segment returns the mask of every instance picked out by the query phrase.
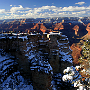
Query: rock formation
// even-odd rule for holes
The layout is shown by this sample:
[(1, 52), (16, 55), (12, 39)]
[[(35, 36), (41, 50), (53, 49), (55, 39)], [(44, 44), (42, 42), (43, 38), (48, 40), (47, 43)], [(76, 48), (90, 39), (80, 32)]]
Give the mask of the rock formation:
[(40, 30), (44, 33), (45, 33), (47, 28), (43, 25), (43, 22), (40, 26)]
[[(0, 49), (0, 90), (7, 90), (8, 89), (12, 90), (20, 88), (19, 89), (19, 90), (23, 90), (21, 89), (26, 90), (28, 89), (33, 90), (33, 86), (29, 84), (30, 85), (25, 84), (25, 80), (21, 73), (21, 72), (17, 69), (21, 67), (17, 67), (19, 66), (16, 60), (16, 58), (9, 53), (9, 54)], [(26, 77), (28, 75), (25, 75), (25, 79)], [(25, 74), (24, 72), (23, 76)]]
[(88, 30), (88, 35), (90, 35), (90, 24), (89, 22), (86, 28), (87, 32)]
[[(70, 62), (71, 64), (72, 62), (72, 56), (70, 55), (71, 53), (71, 51), (69, 47), (69, 42), (67, 36), (57, 33), (50, 33), (50, 42), (49, 45), (50, 43), (50, 47), (49, 47), (51, 52), (50, 55), (51, 59), (50, 57), (49, 61), (53, 69), (53, 71), (57, 73), (58, 72), (62, 69), (59, 68), (65, 68), (65, 66), (62, 66), (64, 65), (60, 63), (65, 61), (68, 62), (68, 66)], [(67, 63), (66, 66), (67, 68)]]
[(73, 29), (74, 31), (75, 29), (75, 35), (78, 35), (79, 26), (77, 25), (75, 25)]
[[(86, 30), (89, 32), (87, 34), (82, 37), (81, 37), (79, 42), (75, 44), (75, 43), (72, 44), (70, 48), (71, 48), (72, 52), (72, 56), (74, 60), (73, 61), (74, 65), (79, 64), (79, 61), (78, 60), (81, 55), (81, 52), (82, 48), (81, 47), (87, 39), (90, 39), (90, 24), (89, 22), (86, 28)], [(75, 25), (73, 29), (76, 30), (76, 33), (79, 33), (77, 32), (79, 28), (80, 27), (76, 25), (76, 27)]]
[(45, 33), (47, 29), (42, 22), (40, 25), (40, 23), (36, 23), (38, 24), (34, 25), (34, 27), (30, 29), (37, 31), (43, 31), (41, 32)]
[[(46, 88), (50, 89), (51, 84), (51, 80), (52, 72), (53, 70), (53, 73), (59, 73), (63, 67), (65, 68), (65, 65), (66, 67), (70, 64), (67, 63), (66, 65), (64, 64), (64, 66), (60, 64), (62, 63), (60, 62), (64, 62), (64, 61), (72, 63), (70, 62), (72, 62), (72, 58), (70, 54), (71, 52), (70, 48), (69, 47), (69, 42), (67, 36), (63, 35), (59, 34), (61, 33), (57, 33), (53, 32), (55, 33), (50, 33), (49, 36), (50, 40), (49, 41), (47, 37), (46, 39), (46, 33), (43, 37), (43, 39), (38, 35), (33, 34), (27, 37), (31, 38), (27, 40), (29, 40), (26, 46), (27, 46), (27, 49), (23, 51), (27, 52), (26, 53), (25, 56), (28, 57), (28, 61), (29, 60), (31, 64), (30, 68), (32, 73), (33, 85), (34, 86), (36, 90), (41, 90), (39, 89), (47, 90)], [(42, 85), (43, 82), (43, 87)]]
[(13, 31), (18, 32), (18, 31), (22, 32), (26, 30), (26, 29), (30, 29), (34, 26), (33, 23), (29, 23), (29, 25), (27, 22), (27, 24), (16, 22), (18, 23), (10, 23), (10, 22), (7, 24), (1, 24), (0, 27), (0, 31), (4, 30), (2, 31), (4, 32)]
[(74, 60), (73, 59), (73, 63), (74, 65), (79, 64), (79, 61), (78, 60), (81, 54), (81, 50), (83, 49), (74, 44), (73, 43), (71, 47), (70, 47), (72, 51), (72, 56)]
[(64, 29), (64, 25), (63, 27), (62, 23), (56, 23), (54, 26), (54, 30), (60, 30)]

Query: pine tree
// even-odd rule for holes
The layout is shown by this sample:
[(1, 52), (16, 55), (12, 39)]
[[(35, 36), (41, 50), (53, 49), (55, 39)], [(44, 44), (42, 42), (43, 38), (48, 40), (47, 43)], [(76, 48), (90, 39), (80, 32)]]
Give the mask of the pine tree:
[(84, 43), (84, 45), (82, 47), (82, 55), (79, 59), (80, 63), (81, 63), (86, 60), (89, 62), (90, 62), (90, 40), (86, 40)]
[(87, 72), (87, 74), (89, 74), (90, 76), (90, 40), (86, 40), (84, 43), (84, 45), (82, 47), (82, 54), (80, 58), (79, 57), (79, 61), (80, 63)]

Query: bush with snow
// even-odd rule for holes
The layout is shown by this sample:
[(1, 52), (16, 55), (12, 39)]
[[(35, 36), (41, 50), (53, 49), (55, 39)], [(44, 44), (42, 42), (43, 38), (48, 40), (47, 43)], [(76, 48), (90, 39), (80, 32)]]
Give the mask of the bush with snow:
[[(67, 81), (72, 82), (70, 83), (74, 85), (74, 87), (78, 87), (80, 88), (76, 90), (86, 90), (85, 87), (86, 86), (82, 80), (81, 82), (82, 78), (82, 75), (81, 77), (80, 73), (76, 70), (83, 67), (79, 66), (75, 66), (77, 67), (70, 66), (72, 67), (67, 67), (67, 69), (66, 69), (62, 72), (66, 75), (63, 75), (62, 80), (65, 82), (69, 82)], [(90, 80), (85, 79), (85, 81), (87, 84)], [(87, 88), (90, 88), (90, 86), (87, 85)], [(84, 72), (85, 72), (85, 69), (81, 70)]]

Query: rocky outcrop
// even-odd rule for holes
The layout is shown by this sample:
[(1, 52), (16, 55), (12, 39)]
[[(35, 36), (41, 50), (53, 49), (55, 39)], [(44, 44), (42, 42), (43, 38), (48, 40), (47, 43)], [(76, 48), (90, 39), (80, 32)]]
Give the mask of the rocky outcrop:
[[(49, 63), (48, 61), (45, 61), (41, 57), (43, 56), (39, 56), (39, 58), (38, 58), (39, 60), (34, 60), (34, 59), (30, 61), (32, 62), (32, 66), (30, 68), (32, 73), (33, 86), (34, 86), (35, 90), (48, 90), (49, 89), (49, 90), (52, 90), (51, 81), (52, 80), (53, 70), (50, 64)], [(39, 59), (40, 57), (41, 59)], [(39, 54), (38, 54), (39, 55)], [(37, 57), (38, 57), (38, 56)], [(36, 58), (36, 57), (35, 58)]]
[[(53, 32), (47, 35), (49, 35), (49, 38), (46, 38), (47, 34), (43, 35), (43, 38), (42, 38), (38, 35), (33, 34), (27, 37), (31, 38), (27, 40), (29, 40), (26, 46), (27, 46), (27, 50), (23, 50), (27, 53), (25, 55), (28, 59), (31, 64), (30, 68), (32, 73), (33, 85), (34, 86), (36, 90), (45, 89), (43, 90), (51, 89), (51, 83), (52, 77), (51, 79), (52, 73), (58, 73), (64, 69), (66, 67), (70, 65), (69, 63), (72, 63), (72, 59), (71, 54), (70, 56), (71, 51), (69, 47), (69, 42), (67, 36), (60, 34), (62, 33)], [(65, 65), (65, 63), (63, 64), (60, 62), (67, 62)]]
[(90, 24), (89, 22), (86, 28), (87, 32), (88, 30), (88, 35), (90, 35)]
[(83, 49), (74, 44), (73, 43), (71, 47), (70, 47), (72, 51), (72, 56), (74, 60), (73, 61), (74, 66), (75, 65), (79, 64), (79, 61), (78, 60), (81, 54), (81, 50)]
[(60, 30), (64, 29), (64, 25), (63, 27), (62, 23), (57, 23), (53, 26), (54, 28), (54, 30)]
[[(52, 86), (51, 82), (53, 73), (60, 73), (60, 71), (62, 71), (65, 67), (69, 66), (69, 63), (72, 63), (72, 59), (71, 54), (70, 56), (71, 51), (69, 47), (69, 42), (67, 36), (61, 34), (63, 33), (60, 32), (52, 32), (49, 34), (43, 34), (43, 38), (40, 34), (32, 34), (27, 37), (28, 39), (20, 41), (19, 43), (18, 41), (20, 40), (17, 39), (17, 51), (13, 53), (15, 54), (14, 55), (18, 58), (17, 61), (19, 65), (19, 67), (18, 65), (20, 71), (23, 75), (24, 77), (24, 75), (28, 77), (30, 77), (30, 75), (32, 75), (32, 79), (34, 88), (37, 90), (45, 90), (49, 89), (49, 90), (53, 87)], [(14, 43), (15, 45), (14, 41), (15, 42), (14, 40), (8, 39), (8, 43), (7, 43), (9, 47), (9, 44), (11, 45), (10, 48)], [(5, 42), (1, 43), (3, 44), (5, 43), (6, 46), (6, 42)], [(62, 62), (65, 62), (63, 65)], [(14, 48), (15, 46), (13, 45), (13, 47)], [(22, 36), (21, 38), (23, 38)]]
[(26, 74), (25, 78), (23, 76), (25, 73), (22, 75), (20, 71), (19, 70), (20, 68), (16, 60), (16, 58), (9, 53), (7, 53), (0, 49), (0, 90), (7, 90), (8, 89), (13, 90), (17, 88), (17, 89), (21, 90), (24, 89), (22, 90), (27, 90), (28, 89), (33, 90), (33, 86), (29, 84), (26, 84), (29, 82), (25, 83), (26, 78), (25, 80), (26, 76), (27, 76)]
[(51, 81), (52, 80), (51, 75), (48, 75), (42, 72), (39, 72), (35, 70), (36, 71), (32, 71), (32, 75), (33, 77), (32, 78), (33, 82), (33, 86), (35, 90), (52, 90)]
[[(70, 48), (71, 48), (72, 52), (72, 56), (74, 60), (73, 61), (74, 65), (79, 64), (79, 61), (78, 60), (81, 55), (82, 48), (81, 47), (87, 39), (90, 39), (90, 24), (89, 22), (86, 28), (86, 30), (89, 32), (87, 34), (82, 37), (81, 37), (79, 42), (75, 44), (75, 43), (72, 44)], [(79, 30), (79, 26), (75, 26), (77, 27), (72, 28), (77, 31), (78, 28)]]
[[(8, 53), (7, 55), (7, 53), (2, 50), (4, 49), (0, 49), (0, 86), (7, 78), (7, 77), (17, 70), (16, 64), (17, 64), (15, 61), (15, 57), (11, 56), (10, 57)], [(1, 85), (0, 88), (1, 90)]]
[(40, 26), (40, 30), (44, 33), (45, 33), (47, 28), (43, 25), (43, 22)]
[(39, 30), (43, 32), (44, 33), (45, 33), (47, 29), (42, 22), (41, 24), (39, 23), (38, 23), (32, 28), (30, 29), (38, 31)]
[(40, 24), (36, 23), (38, 24), (34, 25), (34, 27), (30, 29), (38, 29), (36, 30), (40, 29)]
[(78, 25), (75, 25), (73, 29), (74, 31), (75, 29), (75, 35), (78, 35), (79, 27)]
[(32, 77), (33, 85), (35, 89), (36, 90), (49, 90), (47, 89), (52, 90), (51, 82), (52, 78), (53, 70), (51, 66), (48, 61), (48, 57), (49, 53), (47, 52), (50, 50), (47, 50), (46, 44), (47, 43), (42, 40), (39, 39), (43, 39), (38, 35), (32, 35), (29, 37), (30, 39), (27, 44), (26, 43), (27, 49), (23, 51), (25, 51), (26, 52), (25, 56), (29, 58), (28, 59), (31, 65), (30, 66), (31, 71), (32, 73)]
[(30, 72), (29, 63), (26, 56), (25, 57), (25, 52), (24, 51), (26, 48), (26, 44), (27, 40), (23, 41), (23, 39), (15, 38), (13, 37), (9, 38), (11, 37), (7, 38), (0, 39), (0, 49), (2, 49), (7, 52), (11, 52), (11, 55), (15, 56), (17, 60), (19, 69), (21, 72), (21, 73), (25, 73), (22, 75), (25, 75), (26, 73), (27, 78), (30, 78)]
[(7, 24), (1, 24), (0, 27), (0, 33), (3, 29), (3, 32), (14, 31), (15, 32), (19, 32), (17, 31), (23, 32), (24, 30), (24, 33), (26, 29), (30, 29), (34, 26), (33, 23), (26, 24), (22, 23), (24, 24), (20, 23), (14, 23), (16, 24), (13, 23), (9, 24), (11, 23)]
[(72, 60), (71, 51), (69, 47), (69, 42), (67, 36), (63, 35), (59, 33), (50, 33), (50, 40), (49, 44), (50, 48), (49, 46), (50, 50), (50, 55), (51, 59), (50, 57), (49, 61), (52, 67), (54, 72), (57, 73), (61, 71), (62, 71), (61, 68), (63, 69), (63, 66), (65, 68), (64, 64), (65, 66), (65, 64), (61, 63), (63, 62), (67, 62), (68, 63), (67, 65), (66, 63), (66, 68), (69, 64), (69, 63), (72, 63)]

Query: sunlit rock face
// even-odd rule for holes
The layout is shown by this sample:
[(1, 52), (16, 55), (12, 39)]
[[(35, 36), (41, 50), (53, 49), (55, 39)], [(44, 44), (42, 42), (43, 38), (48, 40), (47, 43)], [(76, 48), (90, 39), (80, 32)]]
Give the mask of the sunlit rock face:
[(35, 24), (33, 28), (31, 28), (32, 30), (41, 31), (44, 33), (45, 33), (47, 29), (44, 25), (43, 23), (37, 23), (36, 26)]
[(74, 60), (73, 63), (75, 64), (79, 64), (78, 60), (81, 54), (82, 47), (81, 47), (87, 39), (90, 39), (90, 34), (89, 36), (90, 30), (90, 23), (88, 23), (86, 29), (88, 32), (87, 34), (81, 37), (79, 43), (73, 44), (71, 45), (72, 55)]
[(40, 27), (40, 30), (44, 33), (45, 33), (47, 28), (43, 25), (43, 22)]
[(16, 32), (25, 32), (26, 29), (29, 29), (33, 27), (34, 26), (33, 23), (31, 23), (27, 24), (29, 23), (24, 24), (26, 23), (22, 23), (18, 21), (14, 22), (16, 23), (12, 22), (7, 22), (7, 24), (0, 24), (0, 30), (1, 32), (3, 28), (3, 32), (11, 32), (9, 31)]
[[(83, 36), (83, 38), (80, 42), (75, 45), (76, 44), (72, 44), (71, 48), (73, 51), (72, 50), (72, 54), (74, 61), (73, 62), (75, 65), (76, 67), (75, 67), (79, 74), (81, 75), (79, 79), (78, 77), (76, 81), (74, 79), (74, 87), (79, 87), (79, 89), (84, 89), (88, 90), (90, 87), (90, 78), (89, 80), (90, 76), (90, 64), (89, 55), (90, 49), (89, 51), (90, 46), (89, 48), (90, 44), (90, 40), (87, 39), (88, 36), (89, 38), (89, 34), (85, 34), (87, 35)], [(79, 66), (76, 66), (78, 63)]]
[(78, 60), (81, 54), (81, 52), (82, 48), (79, 47), (74, 44), (73, 43), (71, 47), (70, 47), (72, 51), (72, 56), (74, 60), (73, 59), (73, 63), (74, 65), (79, 64), (79, 61)]
[(64, 25), (63, 27), (62, 23), (57, 23), (53, 26), (54, 28), (54, 30), (60, 30), (64, 29)]
[(75, 35), (78, 35), (79, 27), (80, 26), (76, 25), (73, 27), (73, 30), (75, 30)]
[(87, 32), (88, 30), (88, 35), (90, 35), (90, 24), (89, 22), (86, 28)]

